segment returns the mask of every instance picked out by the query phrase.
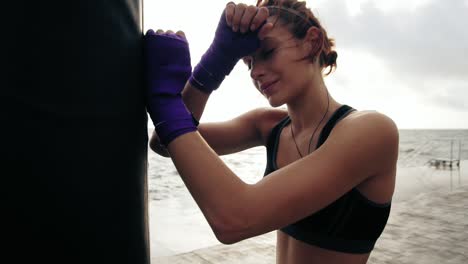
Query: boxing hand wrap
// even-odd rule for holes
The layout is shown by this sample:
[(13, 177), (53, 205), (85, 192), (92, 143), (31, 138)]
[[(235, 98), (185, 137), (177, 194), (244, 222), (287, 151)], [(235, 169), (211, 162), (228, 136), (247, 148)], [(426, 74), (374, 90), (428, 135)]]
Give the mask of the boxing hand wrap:
[(226, 23), (225, 12), (223, 12), (217, 27), (214, 38), (210, 46), (194, 69), (189, 81), (193, 86), (206, 93), (210, 93), (218, 88), (224, 79), (232, 70), (241, 58), (250, 54), (260, 47), (260, 41), (257, 36), (259, 30), (253, 31), (249, 31), (245, 33), (237, 32), (232, 31), (231, 27)]
[(147, 102), (147, 108), (156, 130), (162, 144), (166, 146), (174, 139), (183, 134), (197, 130), (196, 124), (192, 115), (187, 109), (183, 102), (181, 93), (191, 73), (190, 54), (188, 44), (184, 37), (174, 34), (157, 34), (152, 30), (148, 30), (144, 39), (144, 44), (146, 68)]

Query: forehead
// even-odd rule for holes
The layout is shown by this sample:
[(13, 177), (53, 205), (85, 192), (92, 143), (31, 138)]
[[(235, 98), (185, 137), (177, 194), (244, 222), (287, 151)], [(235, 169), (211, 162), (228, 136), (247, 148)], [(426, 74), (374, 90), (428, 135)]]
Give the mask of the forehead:
[(271, 39), (276, 39), (274, 40), (280, 41), (289, 39), (293, 36), (288, 27), (284, 25), (284, 23), (280, 20), (278, 20), (275, 16), (271, 16), (267, 19), (267, 23), (271, 23), (274, 25), (272, 29), (265, 35), (265, 39), (263, 40), (267, 41)]

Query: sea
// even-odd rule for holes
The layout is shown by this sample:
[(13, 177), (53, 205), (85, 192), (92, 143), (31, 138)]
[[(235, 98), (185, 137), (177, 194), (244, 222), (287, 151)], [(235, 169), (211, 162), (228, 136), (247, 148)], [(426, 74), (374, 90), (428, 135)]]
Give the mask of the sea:
[[(468, 184), (468, 130), (455, 129), (447, 130), (402, 129), (398, 132), (400, 137), (397, 177), (397, 182), (393, 199), (393, 203), (401, 202), (434, 190), (440, 190), (450, 192), (459, 186)], [(148, 155), (149, 166), (148, 171), (149, 196), (150, 204), (149, 210), (150, 226), (151, 251), (152, 257), (169, 256), (219, 244), (196, 204), (181, 179), (170, 158), (162, 157), (149, 150)], [(220, 157), (234, 173), (247, 183), (254, 183), (260, 180), (263, 176), (266, 164), (266, 149), (262, 147), (256, 147), (237, 153)], [(450, 166), (435, 160), (460, 160), (459, 164), (455, 162)]]

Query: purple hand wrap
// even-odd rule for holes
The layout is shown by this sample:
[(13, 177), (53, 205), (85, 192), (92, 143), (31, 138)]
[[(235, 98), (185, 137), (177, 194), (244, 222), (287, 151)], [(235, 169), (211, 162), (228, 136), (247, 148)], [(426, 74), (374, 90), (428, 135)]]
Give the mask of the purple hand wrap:
[(145, 51), (147, 91), (148, 95), (147, 108), (156, 130), (162, 144), (166, 146), (174, 139), (183, 134), (197, 130), (193, 117), (184, 104), (182, 98), (181, 93), (191, 73), (190, 54), (187, 41), (183, 38), (175, 34), (157, 34), (152, 30), (148, 30), (144, 39)]
[(214, 40), (199, 62), (194, 69), (189, 81), (195, 87), (208, 94), (219, 87), (224, 78), (230, 73), (236, 64), (241, 58), (246, 56), (253, 52), (260, 47), (260, 41), (257, 36), (258, 30), (253, 32), (249, 31), (245, 33), (233, 32), (226, 22), (225, 12), (223, 12), (217, 28), (215, 34)]

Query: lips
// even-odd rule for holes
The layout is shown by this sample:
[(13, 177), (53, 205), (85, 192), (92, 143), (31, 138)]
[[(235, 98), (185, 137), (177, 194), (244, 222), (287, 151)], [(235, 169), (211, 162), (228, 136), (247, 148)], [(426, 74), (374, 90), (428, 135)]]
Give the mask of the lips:
[(273, 81), (271, 82), (267, 82), (260, 85), (261, 92), (265, 94), (269, 93), (269, 92), (273, 86), (277, 81)]

